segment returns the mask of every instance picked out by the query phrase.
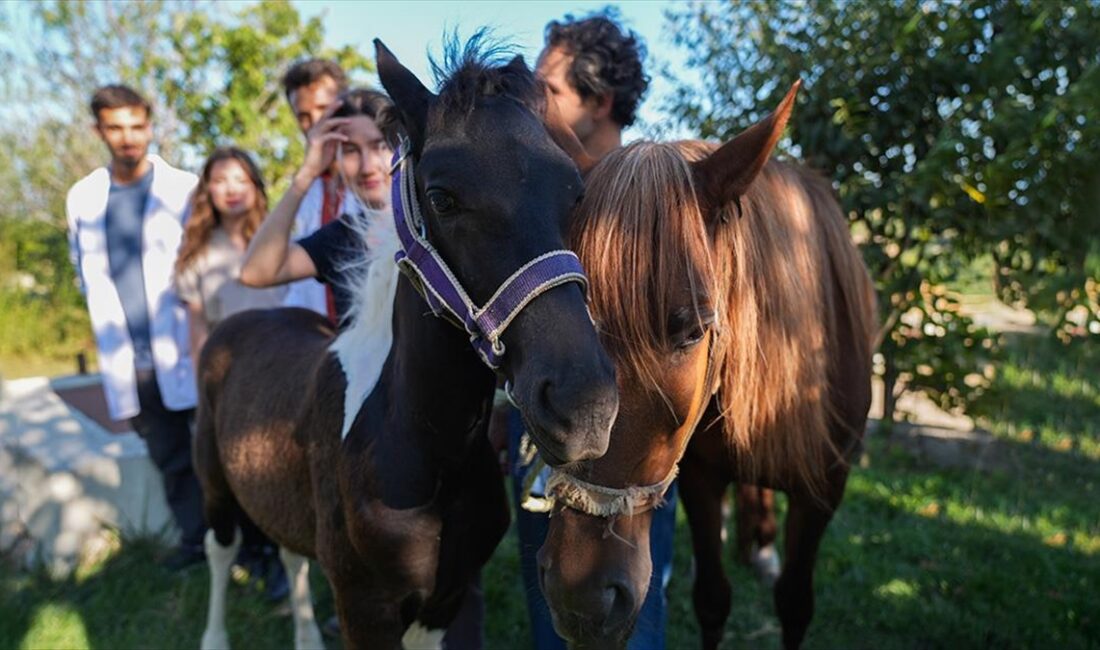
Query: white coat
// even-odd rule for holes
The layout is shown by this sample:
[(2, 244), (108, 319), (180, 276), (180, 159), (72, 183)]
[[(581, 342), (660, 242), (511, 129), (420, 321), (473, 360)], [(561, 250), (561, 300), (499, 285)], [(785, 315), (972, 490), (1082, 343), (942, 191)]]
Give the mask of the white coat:
[[(196, 385), (190, 352), (187, 314), (173, 287), (174, 268), (182, 235), (182, 221), (198, 179), (194, 174), (174, 168), (157, 156), (149, 155), (154, 174), (144, 213), (142, 239), (142, 268), (149, 316), (151, 345), (156, 377), (165, 407), (172, 410), (183, 410), (196, 405)], [(121, 420), (136, 416), (140, 411), (135, 377), (134, 352), (121, 301), (110, 272), (105, 225), (105, 216), (111, 180), (108, 168), (101, 167), (77, 182), (69, 191), (66, 202), (70, 247), (81, 288), (86, 298), (99, 354), (99, 361), (108, 408), (112, 419)]]

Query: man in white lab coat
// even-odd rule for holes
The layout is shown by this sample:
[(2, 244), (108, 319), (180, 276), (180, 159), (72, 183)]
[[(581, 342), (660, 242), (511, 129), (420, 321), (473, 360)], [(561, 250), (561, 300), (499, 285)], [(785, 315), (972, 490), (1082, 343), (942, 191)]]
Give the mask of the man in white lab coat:
[(99, 89), (90, 101), (96, 131), (110, 152), (110, 162), (77, 182), (69, 191), (66, 204), (71, 253), (81, 287), (85, 295), (98, 348), (100, 366), (110, 416), (117, 421), (127, 419), (147, 444), (150, 456), (162, 474), (167, 500), (181, 533), (181, 545), (165, 564), (178, 569), (202, 560), (205, 528), (200, 487), (192, 467), (190, 422), (196, 402), (196, 383), (189, 351), (187, 315), (173, 288), (173, 270), (182, 233), (182, 221), (198, 178), (194, 174), (174, 168), (147, 150), (152, 137), (151, 108), (146, 100), (127, 86), (111, 85)]

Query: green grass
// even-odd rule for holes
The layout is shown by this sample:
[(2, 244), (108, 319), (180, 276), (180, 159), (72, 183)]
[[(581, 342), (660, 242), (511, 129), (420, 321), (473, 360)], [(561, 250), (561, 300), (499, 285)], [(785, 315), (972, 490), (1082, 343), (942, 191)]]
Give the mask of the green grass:
[[(40, 356), (25, 356), (5, 355), (0, 357), (0, 378), (8, 380), (39, 376), (51, 377), (75, 374), (79, 371), (75, 357), (71, 359)], [(96, 368), (93, 362), (88, 368), (88, 372), (95, 372)]]
[[(919, 461), (885, 438), (868, 439), (864, 466), (853, 471), (844, 503), (827, 534), (819, 556), (816, 586), (817, 611), (805, 644), (806, 648), (1100, 648), (1100, 373), (1100, 346), (1067, 348), (1034, 336), (1015, 339), (990, 389), (971, 410), (996, 435), (1003, 450), (996, 466), (985, 470), (944, 469)], [(155, 567), (156, 543), (134, 539), (66, 581), (55, 581), (42, 574), (0, 569), (0, 648), (76, 648), (197, 647), (205, 616), (207, 576), (201, 567), (179, 577)], [(514, 535), (508, 535), (485, 572), (488, 648), (514, 648), (528, 645), (525, 607)], [(743, 567), (730, 565), (727, 571), (734, 585), (734, 604), (723, 647), (778, 648), (779, 632), (770, 597)], [(229, 618), (231, 640), (240, 648), (289, 648), (292, 622), (247, 586), (233, 586)], [(670, 593), (668, 647), (697, 648), (698, 634), (691, 606), (689, 535), (681, 511)], [(332, 614), (332, 601), (322, 578), (314, 577), (317, 612), (322, 619)]]

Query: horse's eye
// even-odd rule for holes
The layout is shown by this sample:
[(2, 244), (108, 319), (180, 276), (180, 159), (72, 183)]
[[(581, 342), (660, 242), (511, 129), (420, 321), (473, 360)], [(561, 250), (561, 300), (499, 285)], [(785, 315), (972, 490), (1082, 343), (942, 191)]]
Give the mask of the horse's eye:
[(433, 189), (427, 191), (426, 195), (433, 211), (439, 215), (444, 215), (455, 210), (457, 204), (454, 198), (448, 193), (442, 190), (437, 190)]
[(678, 350), (685, 351), (698, 344), (702, 341), (706, 334), (706, 329), (701, 326), (696, 326), (683, 334), (683, 338), (680, 339), (676, 346)]
[(670, 318), (670, 325), (671, 343), (677, 352), (685, 352), (703, 341), (710, 329), (714, 323), (714, 314), (708, 311), (697, 312), (693, 309), (686, 309), (678, 312)]

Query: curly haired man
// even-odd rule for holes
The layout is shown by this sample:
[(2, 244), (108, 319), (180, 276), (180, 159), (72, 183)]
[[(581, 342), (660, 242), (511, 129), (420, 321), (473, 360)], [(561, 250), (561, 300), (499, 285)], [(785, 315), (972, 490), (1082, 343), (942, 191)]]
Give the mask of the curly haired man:
[[(559, 113), (594, 159), (598, 159), (622, 145), (622, 131), (635, 122), (637, 109), (649, 85), (649, 78), (644, 72), (645, 47), (637, 35), (619, 25), (612, 14), (600, 13), (578, 19), (571, 16), (550, 23), (546, 28), (544, 49), (538, 59), (537, 68), (556, 104)], [(547, 476), (545, 472), (529, 481), (530, 465), (525, 465), (518, 456), (524, 425), (513, 408), (507, 420), (507, 464), (513, 482), (522, 572), (526, 589), (534, 646), (538, 650), (564, 650), (565, 644), (553, 628), (549, 610), (539, 591), (536, 553), (545, 540), (549, 524), (548, 513), (526, 511), (523, 506), (527, 496), (541, 496)], [(676, 487), (674, 483), (666, 495), (666, 505), (654, 513), (650, 536), (654, 577), (628, 648), (632, 650), (658, 650), (665, 647), (665, 589), (670, 575), (676, 504)], [(504, 433), (499, 430), (504, 417), (494, 418), (494, 444), (503, 447)]]

